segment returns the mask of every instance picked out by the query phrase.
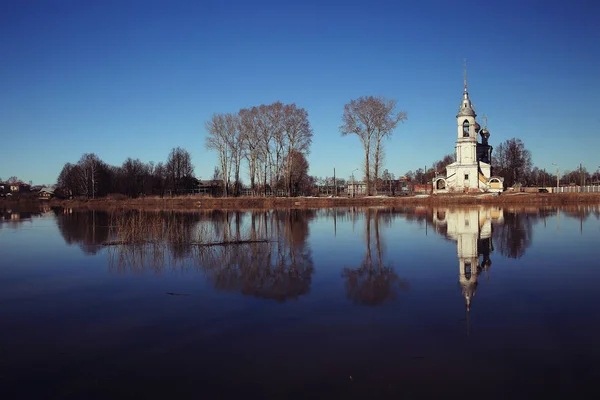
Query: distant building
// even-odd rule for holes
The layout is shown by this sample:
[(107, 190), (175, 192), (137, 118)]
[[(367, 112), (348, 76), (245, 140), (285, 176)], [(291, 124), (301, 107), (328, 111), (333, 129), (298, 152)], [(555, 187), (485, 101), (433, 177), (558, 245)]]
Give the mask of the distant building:
[[(459, 111), (456, 117), (458, 136), (455, 147), (455, 162), (446, 166), (446, 176), (438, 176), (433, 179), (433, 193), (458, 192), (500, 192), (504, 191), (503, 178), (491, 175), (492, 146), (487, 143), (490, 135), (486, 124), (483, 128), (475, 121), (476, 115), (467, 90), (466, 68), (465, 68), (463, 97)], [(481, 142), (477, 141), (477, 134), (481, 135)]]
[(355, 197), (364, 196), (367, 194), (366, 187), (366, 183), (364, 182), (357, 181), (355, 182), (351, 182), (347, 184), (347, 193), (349, 197)]
[(50, 188), (46, 187), (43, 187), (38, 193), (38, 198), (41, 200), (49, 200), (53, 198), (54, 196), (54, 190)]

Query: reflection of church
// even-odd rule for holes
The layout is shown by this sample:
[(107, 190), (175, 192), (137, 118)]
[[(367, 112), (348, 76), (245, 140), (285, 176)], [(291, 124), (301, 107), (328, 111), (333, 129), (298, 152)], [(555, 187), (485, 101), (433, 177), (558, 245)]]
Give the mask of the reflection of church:
[(501, 209), (472, 208), (459, 210), (441, 209), (433, 209), (433, 222), (438, 232), (444, 233), (446, 237), (457, 242), (457, 253), (459, 264), (459, 281), (465, 301), (467, 311), (470, 310), (471, 303), (476, 291), (478, 278), (482, 271), (488, 271), (491, 266), (490, 252), (493, 251), (492, 236), (492, 222), (502, 222), (503, 214)]

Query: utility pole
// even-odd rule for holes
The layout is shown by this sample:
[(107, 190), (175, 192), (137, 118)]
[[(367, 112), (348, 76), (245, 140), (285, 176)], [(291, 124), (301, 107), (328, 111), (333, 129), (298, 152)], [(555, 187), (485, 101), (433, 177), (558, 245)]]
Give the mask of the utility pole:
[(555, 163), (552, 163), (553, 166), (554, 164), (557, 168), (557, 177), (556, 190), (557, 188), (556, 192), (558, 193), (559, 189), (559, 179), (560, 181), (559, 174), (559, 165)]
[(334, 168), (333, 175), (334, 191), (334, 197), (337, 197), (337, 186), (336, 175), (335, 166)]
[(546, 172), (544, 167), (543, 174), (543, 187), (546, 187), (546, 182), (545, 180), (546, 176)]

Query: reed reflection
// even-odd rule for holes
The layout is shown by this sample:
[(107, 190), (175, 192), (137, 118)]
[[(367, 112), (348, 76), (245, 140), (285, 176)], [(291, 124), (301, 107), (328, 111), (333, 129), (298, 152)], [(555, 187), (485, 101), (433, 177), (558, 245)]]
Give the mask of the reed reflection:
[(384, 261), (385, 249), (385, 244), (380, 233), (380, 224), (391, 224), (394, 214), (381, 210), (368, 208), (364, 211), (365, 219), (365, 237), (366, 247), (364, 257), (359, 267), (343, 269), (342, 276), (345, 280), (346, 294), (349, 299), (358, 304), (376, 306), (396, 298), (398, 291), (410, 288), (408, 282), (401, 280), (395, 272), (392, 263)]
[(241, 292), (246, 295), (283, 301), (308, 293), (314, 268), (310, 249), (306, 243), (309, 233), (308, 225), (316, 212), (309, 210), (274, 210), (257, 212), (225, 211), (212, 211), (205, 213), (124, 213), (112, 216), (110, 240), (105, 243), (109, 248), (109, 266), (118, 271), (142, 271), (147, 268), (159, 273), (168, 268), (203, 271), (216, 289)]
[(309, 292), (314, 267), (310, 248), (305, 244), (309, 234), (309, 222), (316, 216), (313, 210), (272, 210), (260, 212), (251, 212), (243, 216), (248, 219), (248, 239), (239, 239), (242, 215), (238, 213), (231, 218), (229, 212), (222, 212), (223, 216), (219, 229), (225, 237), (233, 237), (231, 230), (231, 221), (235, 228), (234, 245), (220, 246), (209, 246), (201, 253), (201, 263), (217, 289), (231, 291), (237, 291), (243, 294), (280, 301), (297, 298)]

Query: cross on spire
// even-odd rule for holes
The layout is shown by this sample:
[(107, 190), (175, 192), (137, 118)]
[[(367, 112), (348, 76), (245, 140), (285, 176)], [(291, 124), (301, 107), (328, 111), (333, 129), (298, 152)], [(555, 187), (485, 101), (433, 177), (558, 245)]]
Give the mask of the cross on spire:
[(467, 92), (467, 72), (466, 61), (466, 57), (463, 61), (464, 80), (464, 91)]

